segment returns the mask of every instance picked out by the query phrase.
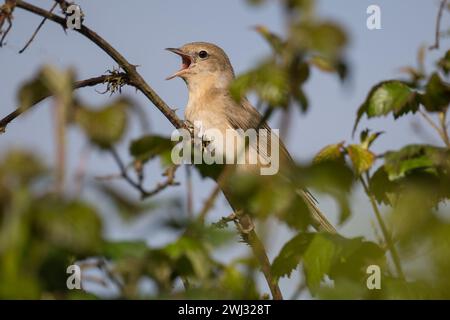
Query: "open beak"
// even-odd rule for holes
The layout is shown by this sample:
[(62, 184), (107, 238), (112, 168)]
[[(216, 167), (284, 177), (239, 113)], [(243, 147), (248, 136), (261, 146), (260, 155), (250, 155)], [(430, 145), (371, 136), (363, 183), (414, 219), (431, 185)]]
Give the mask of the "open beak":
[(182, 58), (182, 64), (181, 69), (172, 75), (166, 78), (166, 80), (169, 80), (186, 73), (190, 66), (192, 62), (192, 59), (190, 55), (185, 53), (181, 50), (177, 48), (166, 48), (166, 50), (170, 51), (178, 55)]

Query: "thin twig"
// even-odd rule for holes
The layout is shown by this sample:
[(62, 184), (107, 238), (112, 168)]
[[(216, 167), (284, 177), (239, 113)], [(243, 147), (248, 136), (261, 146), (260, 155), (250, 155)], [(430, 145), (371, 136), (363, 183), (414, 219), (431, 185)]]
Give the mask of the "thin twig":
[(442, 135), (443, 140), (447, 147), (450, 148), (450, 140), (448, 132), (446, 117), (447, 117), (447, 108), (446, 110), (439, 113), (439, 117)]
[[(23, 53), (28, 47), (32, 42), (44, 24), (47, 19), (47, 17), (44, 17), (34, 32), (31, 37), (25, 45), (19, 52), (19, 54)], [(52, 13), (58, 4), (59, 3), (55, 2), (49, 11), (49, 13)]]
[(430, 46), (429, 49), (430, 50), (439, 49), (440, 43), (440, 31), (441, 21), (443, 13), (447, 0), (441, 0), (440, 6), (438, 12), (437, 18), (436, 20), (435, 37), (435, 41), (434, 45)]
[(440, 115), (440, 126), (434, 122), (428, 114), (422, 110), (419, 109), (419, 113), (430, 125), (433, 129), (435, 129), (446, 145), (446, 146), (450, 148), (450, 141), (447, 130), (446, 123), (446, 112), (442, 112), (443, 116)]
[(111, 270), (106, 259), (102, 258), (99, 258), (97, 266), (101, 270), (105, 273), (109, 280), (113, 282), (117, 287), (122, 295), (125, 290), (124, 285), (121, 280), (117, 277), (113, 270)]
[(199, 222), (203, 223), (207, 215), (214, 205), (215, 201), (220, 193), (221, 189), (219, 184), (217, 184), (205, 202), (198, 216)]
[(133, 180), (128, 173), (127, 168), (117, 152), (113, 146), (109, 150), (119, 168), (121, 177), (127, 181), (131, 186), (140, 192), (141, 200), (155, 195), (170, 186), (180, 185), (175, 180), (175, 172), (178, 166), (174, 165), (167, 168), (163, 174), (167, 177), (165, 181), (157, 184), (155, 188), (151, 190), (145, 190), (142, 184)]
[(8, 22), (8, 26), (6, 30), (4, 32), (0, 40), (0, 47), (2, 47), (5, 39), (7, 35), (10, 31), (12, 27), (12, 23), (11, 18), (7, 17), (9, 18), (6, 18), (7, 22)]
[(12, 14), (16, 5), (16, 1), (14, 0), (6, 0), (4, 4), (0, 7), (0, 34), (2, 34), (2, 29), (5, 22), (5, 20), (8, 24), (8, 28), (4, 31), (2, 36), (0, 40), (0, 47), (2, 47), (5, 39), (7, 35), (10, 31), (12, 27)]
[[(0, 121), (0, 132), (4, 132), (9, 123), (16, 119), (19, 116), (36, 105), (40, 102), (51, 96), (48, 95), (34, 102), (34, 104), (26, 108), (18, 108), (2, 119)], [(103, 76), (95, 77), (80, 81), (75, 82), (73, 89), (77, 89), (90, 86), (93, 86), (104, 83), (108, 80), (108, 74)]]
[[(404, 279), (404, 274), (402, 269), (400, 260), (392, 238), (390, 233), (383, 219), (380, 211), (372, 194), (369, 189), (367, 184), (362, 175), (359, 177), (365, 192), (369, 199), (374, 212), (378, 223), (382, 232), (384, 239), (390, 252), (399, 278)], [(367, 172), (366, 177), (367, 181), (370, 181)]]

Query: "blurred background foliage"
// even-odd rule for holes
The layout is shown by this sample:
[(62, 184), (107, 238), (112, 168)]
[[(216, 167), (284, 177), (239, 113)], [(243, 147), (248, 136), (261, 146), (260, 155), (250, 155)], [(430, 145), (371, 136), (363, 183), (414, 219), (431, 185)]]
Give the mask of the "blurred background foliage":
[[(54, 102), (56, 157), (56, 165), (52, 169), (41, 159), (26, 150), (2, 150), (0, 165), (0, 298), (78, 298), (95, 299), (105, 297), (92, 290), (67, 290), (68, 266), (75, 263), (81, 267), (83, 288), (95, 286), (105, 287), (117, 298), (193, 298), (265, 299), (271, 296), (257, 288), (256, 275), (261, 270), (257, 260), (250, 256), (223, 263), (214, 258), (216, 249), (236, 244), (236, 231), (229, 225), (234, 219), (226, 217), (211, 226), (203, 221), (208, 208), (196, 215), (180, 213), (184, 219), (158, 221), (161, 227), (178, 235), (172, 242), (160, 247), (151, 247), (142, 241), (114, 241), (106, 237), (103, 228), (104, 208), (79, 196), (79, 192), (69, 192), (63, 188), (64, 170), (65, 130), (70, 126), (83, 131), (89, 144), (115, 157), (121, 174), (92, 180), (69, 182), (99, 192), (125, 220), (151, 213), (156, 207), (173, 205), (155, 200), (143, 202), (132, 200), (108, 183), (109, 179), (124, 178), (145, 199), (174, 184), (176, 168), (170, 164), (169, 158), (173, 145), (169, 138), (145, 133), (140, 138), (129, 142), (129, 162), (123, 162), (113, 147), (124, 137), (131, 114), (141, 111), (130, 98), (117, 98), (102, 106), (91, 106), (78, 98), (74, 90), (75, 70), (63, 71), (47, 65), (17, 91), (18, 106), (23, 110), (51, 95)], [(447, 115), (450, 102), (450, 50), (437, 61), (433, 70), (424, 70), (424, 48), (419, 51), (418, 66), (404, 68), (405, 79), (390, 79), (374, 85), (355, 113), (354, 135), (359, 132), (359, 143), (336, 142), (321, 149), (311, 164), (296, 165), (289, 173), (299, 185), (332, 197), (339, 207), (339, 224), (343, 223), (352, 216), (350, 192), (355, 187), (363, 187), (376, 219), (378, 238), (376, 242), (361, 238), (351, 238), (312, 231), (305, 204), (296, 195), (293, 186), (278, 177), (234, 175), (229, 179), (233, 192), (248, 213), (261, 222), (273, 217), (298, 233), (282, 247), (272, 264), (271, 272), (276, 281), (297, 269), (304, 273), (298, 288), (306, 289), (316, 298), (384, 299), (409, 298), (450, 299), (450, 217), (447, 205), (450, 194), (450, 144)], [(230, 91), (237, 100), (248, 94), (255, 94), (266, 117), (297, 107), (306, 112), (309, 106), (304, 86), (312, 67), (335, 75), (344, 82), (349, 70), (345, 60), (345, 49), (349, 41), (346, 31), (336, 22), (321, 19), (315, 12), (315, 0), (285, 0), (278, 2), (285, 12), (286, 34), (281, 37), (261, 25), (254, 28), (271, 46), (272, 54), (245, 73), (238, 76)], [(357, 127), (360, 119), (392, 115), (396, 119), (410, 112), (423, 119), (442, 137), (440, 145), (414, 144), (376, 154), (371, 148), (377, 139), (390, 139), (389, 132), (375, 132)], [(144, 189), (144, 166), (151, 161), (160, 161), (166, 179), (153, 190)], [(381, 290), (369, 290), (366, 284), (370, 264), (381, 268)], [(119, 93), (122, 85), (120, 74), (113, 70), (115, 77), (104, 81), (110, 93)], [(248, 0), (253, 6), (265, 5), (263, 0)], [(152, 290), (142, 290), (145, 282), (152, 284)], [(205, 177), (213, 175), (198, 169)], [(179, 205), (176, 210), (187, 210)]]

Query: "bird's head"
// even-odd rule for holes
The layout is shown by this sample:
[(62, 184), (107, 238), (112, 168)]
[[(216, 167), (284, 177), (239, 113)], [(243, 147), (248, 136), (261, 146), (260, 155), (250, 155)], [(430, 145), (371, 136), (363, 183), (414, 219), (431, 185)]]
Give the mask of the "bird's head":
[(177, 54), (182, 58), (182, 65), (180, 70), (167, 78), (167, 80), (177, 77), (182, 78), (189, 86), (210, 85), (221, 88), (228, 87), (234, 77), (234, 72), (228, 57), (224, 51), (219, 47), (213, 44), (204, 42), (194, 42), (186, 44), (179, 48), (167, 48), (167, 50)]

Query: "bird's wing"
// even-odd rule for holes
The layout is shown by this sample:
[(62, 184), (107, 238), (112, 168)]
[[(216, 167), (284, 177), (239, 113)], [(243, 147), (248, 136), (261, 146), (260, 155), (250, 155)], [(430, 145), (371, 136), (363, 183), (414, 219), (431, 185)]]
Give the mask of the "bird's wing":
[[(271, 135), (274, 134), (269, 125), (264, 120), (261, 124), (262, 119), (261, 115), (251, 104), (248, 100), (244, 99), (241, 104), (235, 102), (227, 104), (228, 106), (232, 105), (232, 110), (226, 110), (225, 113), (229, 123), (234, 129), (243, 129), (244, 131), (248, 129), (257, 129), (261, 128), (265, 129), (268, 134), (267, 140), (268, 148), (261, 148), (257, 145), (252, 147), (256, 148), (257, 152), (267, 158), (269, 158), (266, 150), (271, 150), (269, 143), (271, 143)], [(314, 226), (319, 230), (331, 233), (336, 233), (336, 229), (332, 225), (318, 207), (316, 198), (305, 188), (302, 188), (296, 191), (304, 200), (311, 212)], [(280, 163), (290, 164), (294, 165), (294, 162), (283, 142), (278, 138), (279, 147)], [(257, 134), (260, 134), (259, 130), (257, 130)]]
[[(271, 158), (267, 151), (271, 150), (271, 134), (276, 135), (265, 121), (262, 122), (262, 116), (251, 104), (247, 99), (244, 99), (241, 104), (234, 102), (227, 105), (233, 105), (232, 110), (227, 110), (226, 115), (229, 124), (235, 129), (241, 129), (245, 131), (249, 129), (255, 129), (258, 136), (258, 142), (259, 140), (259, 134), (265, 134), (266, 136), (267, 145), (260, 148), (259, 143), (250, 146), (255, 148), (259, 154), (266, 159)], [(280, 163), (293, 163), (293, 161), (283, 142), (278, 138), (279, 147)], [(266, 129), (260, 133), (260, 129)]]

